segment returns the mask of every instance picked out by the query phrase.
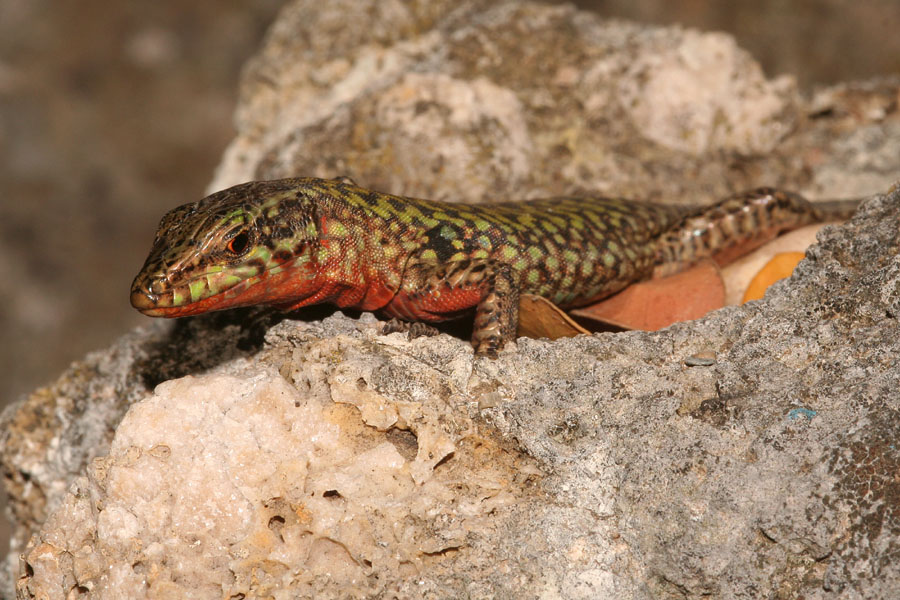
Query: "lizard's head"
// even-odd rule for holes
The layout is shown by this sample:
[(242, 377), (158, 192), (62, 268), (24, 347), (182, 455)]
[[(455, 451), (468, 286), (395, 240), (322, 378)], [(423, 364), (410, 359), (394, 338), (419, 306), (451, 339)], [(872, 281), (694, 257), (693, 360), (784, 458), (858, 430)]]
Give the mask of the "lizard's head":
[[(302, 271), (314, 272), (316, 232), (315, 204), (302, 180), (278, 180), (242, 184), (214, 194), (198, 202), (181, 206), (167, 213), (161, 221), (149, 256), (132, 284), (131, 305), (148, 316), (176, 317), (277, 300), (286, 271), (291, 271), (295, 280)], [(295, 295), (304, 293), (297, 289)]]

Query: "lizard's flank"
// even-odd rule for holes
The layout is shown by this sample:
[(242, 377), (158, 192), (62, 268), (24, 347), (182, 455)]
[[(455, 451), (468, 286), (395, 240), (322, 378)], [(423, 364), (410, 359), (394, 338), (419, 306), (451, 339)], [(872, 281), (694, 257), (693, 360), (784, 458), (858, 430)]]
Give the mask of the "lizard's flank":
[(812, 223), (848, 217), (856, 202), (831, 203), (819, 208), (794, 194), (765, 188), (735, 196), (708, 207), (677, 207), (608, 198), (558, 198), (512, 203), (470, 205), (406, 198), (364, 189), (344, 180), (298, 178), (242, 184), (172, 210), (162, 218), (151, 252), (131, 288), (131, 304), (147, 316), (177, 317), (236, 307), (263, 304), (289, 310), (321, 302), (375, 312), (413, 322), (438, 322), (474, 312), (472, 342), (477, 354), (493, 355), (517, 333), (519, 294), (539, 294), (563, 308), (589, 304), (643, 279), (676, 272), (708, 256), (723, 264), (775, 237), (780, 232)]

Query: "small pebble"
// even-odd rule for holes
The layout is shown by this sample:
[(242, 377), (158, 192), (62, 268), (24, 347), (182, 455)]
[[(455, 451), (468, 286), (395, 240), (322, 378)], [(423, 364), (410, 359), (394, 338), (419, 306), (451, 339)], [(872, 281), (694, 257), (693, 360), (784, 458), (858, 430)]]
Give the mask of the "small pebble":
[(685, 359), (684, 364), (689, 367), (700, 366), (713, 366), (716, 362), (716, 354), (713, 352), (699, 352)]

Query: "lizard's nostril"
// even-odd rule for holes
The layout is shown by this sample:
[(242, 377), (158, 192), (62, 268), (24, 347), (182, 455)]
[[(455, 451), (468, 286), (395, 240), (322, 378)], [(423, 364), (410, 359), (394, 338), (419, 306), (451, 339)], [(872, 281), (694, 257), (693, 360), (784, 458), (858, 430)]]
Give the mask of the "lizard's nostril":
[(164, 293), (166, 289), (166, 279), (162, 277), (151, 280), (147, 287), (149, 292), (154, 295), (160, 295)]

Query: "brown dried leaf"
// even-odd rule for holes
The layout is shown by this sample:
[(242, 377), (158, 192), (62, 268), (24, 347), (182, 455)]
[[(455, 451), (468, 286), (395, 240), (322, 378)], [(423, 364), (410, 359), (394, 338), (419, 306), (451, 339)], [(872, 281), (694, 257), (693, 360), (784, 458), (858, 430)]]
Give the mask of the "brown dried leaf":
[(589, 332), (577, 324), (564, 312), (548, 300), (539, 296), (528, 294), (523, 294), (520, 299), (518, 335), (527, 337), (557, 339), (563, 337), (570, 337), (580, 334)]
[(574, 315), (627, 329), (658, 330), (677, 322), (695, 319), (701, 317), (710, 311), (725, 306), (725, 287), (716, 265), (711, 261), (705, 261), (685, 271), (668, 277), (633, 284), (618, 294), (593, 305), (570, 311)]

